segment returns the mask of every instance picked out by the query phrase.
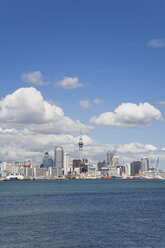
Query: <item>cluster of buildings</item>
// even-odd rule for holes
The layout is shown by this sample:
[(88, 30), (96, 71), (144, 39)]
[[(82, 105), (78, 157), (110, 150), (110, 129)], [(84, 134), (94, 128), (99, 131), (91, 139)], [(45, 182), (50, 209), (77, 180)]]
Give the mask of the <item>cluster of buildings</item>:
[[(115, 156), (114, 153), (107, 153), (107, 161), (101, 161), (97, 164), (98, 170), (102, 176), (107, 177), (113, 177), (132, 178), (148, 178), (146, 177), (151, 178), (159, 176), (161, 174), (162, 177), (164, 174), (158, 170), (157, 166), (155, 166), (157, 167), (150, 167), (149, 160), (149, 158), (147, 157), (142, 157), (140, 161), (134, 161), (130, 163), (120, 164), (119, 161), (119, 156)], [(157, 164), (158, 165), (159, 158), (157, 161)]]
[(63, 147), (59, 146), (55, 147), (54, 154), (54, 158), (46, 151), (42, 157), (41, 165), (36, 165), (32, 164), (30, 160), (26, 160), (22, 163), (23, 162), (15, 162), (12, 164), (5, 162), (0, 162), (0, 180), (19, 179), (99, 179), (110, 179), (119, 178), (123, 179), (134, 178), (156, 178), (165, 179), (165, 172), (158, 170), (159, 157), (156, 165), (153, 169), (150, 166), (148, 157), (142, 157), (140, 161), (135, 161), (128, 163), (123, 164), (119, 163), (119, 156), (117, 156), (113, 153), (107, 153), (107, 157), (106, 161), (100, 161), (94, 165), (89, 164), (87, 159), (83, 159), (82, 153), (83, 151), (83, 140), (80, 136), (78, 145), (79, 147), (80, 159), (73, 159), (71, 163), (70, 153), (65, 153)]

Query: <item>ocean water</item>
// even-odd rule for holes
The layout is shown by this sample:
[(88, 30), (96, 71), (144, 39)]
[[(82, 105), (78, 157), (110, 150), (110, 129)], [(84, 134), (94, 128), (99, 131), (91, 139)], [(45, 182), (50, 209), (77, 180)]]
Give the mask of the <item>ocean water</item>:
[(114, 248), (122, 247), (139, 248), (161, 248), (165, 248), (165, 180), (75, 180), (65, 181), (57, 180), (55, 181), (42, 180), (38, 181), (18, 181), (0, 182), (0, 248), (29, 248), (33, 247), (42, 248)]

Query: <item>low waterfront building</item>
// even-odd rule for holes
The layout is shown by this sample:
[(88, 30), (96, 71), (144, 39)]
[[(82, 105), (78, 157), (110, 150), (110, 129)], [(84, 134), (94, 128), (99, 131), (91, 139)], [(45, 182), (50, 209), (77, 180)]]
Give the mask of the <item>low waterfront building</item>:
[(34, 170), (34, 172), (33, 176), (36, 178), (45, 178), (47, 174), (47, 169), (46, 168), (42, 168), (36, 167), (32, 170)]
[(88, 165), (88, 177), (97, 178), (98, 174), (97, 171), (97, 167), (96, 166)]

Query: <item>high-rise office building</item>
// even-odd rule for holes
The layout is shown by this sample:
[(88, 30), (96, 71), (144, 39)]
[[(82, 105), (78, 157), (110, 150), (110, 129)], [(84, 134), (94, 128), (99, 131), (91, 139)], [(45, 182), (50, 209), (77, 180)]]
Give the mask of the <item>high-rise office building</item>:
[(54, 158), (54, 168), (55, 166), (57, 173), (55, 174), (59, 177), (61, 177), (63, 174), (63, 160), (64, 154), (63, 147), (55, 147)]
[(43, 168), (49, 169), (48, 168), (53, 166), (53, 160), (51, 156), (50, 156), (48, 152), (45, 152), (44, 156), (42, 158), (42, 164)]
[(135, 161), (131, 163), (131, 176), (139, 176), (140, 171), (141, 167), (141, 162), (139, 161)]
[(126, 163), (125, 166), (125, 172), (126, 176), (131, 176), (131, 164), (130, 163)]
[(107, 164), (108, 166), (112, 166), (113, 162), (113, 159), (114, 153), (107, 153)]
[(66, 153), (64, 153), (64, 175), (67, 175), (70, 170), (70, 154)]
[(117, 167), (119, 164), (119, 156), (113, 156), (113, 167), (117, 168)]
[(149, 171), (149, 161), (148, 157), (142, 157), (141, 160), (141, 172), (148, 171)]

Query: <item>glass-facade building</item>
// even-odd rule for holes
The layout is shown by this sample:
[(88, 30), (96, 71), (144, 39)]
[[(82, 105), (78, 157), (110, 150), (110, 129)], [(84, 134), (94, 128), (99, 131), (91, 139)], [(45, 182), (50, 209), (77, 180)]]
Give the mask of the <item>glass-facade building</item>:
[(64, 161), (63, 163), (64, 158), (64, 154), (63, 147), (55, 147), (54, 158), (54, 166), (57, 170), (57, 176), (60, 177), (63, 175), (63, 167), (64, 167), (63, 165)]
[(53, 160), (51, 156), (47, 156), (49, 157), (45, 157), (43, 160), (43, 168), (47, 168), (48, 170), (48, 168), (53, 166)]

